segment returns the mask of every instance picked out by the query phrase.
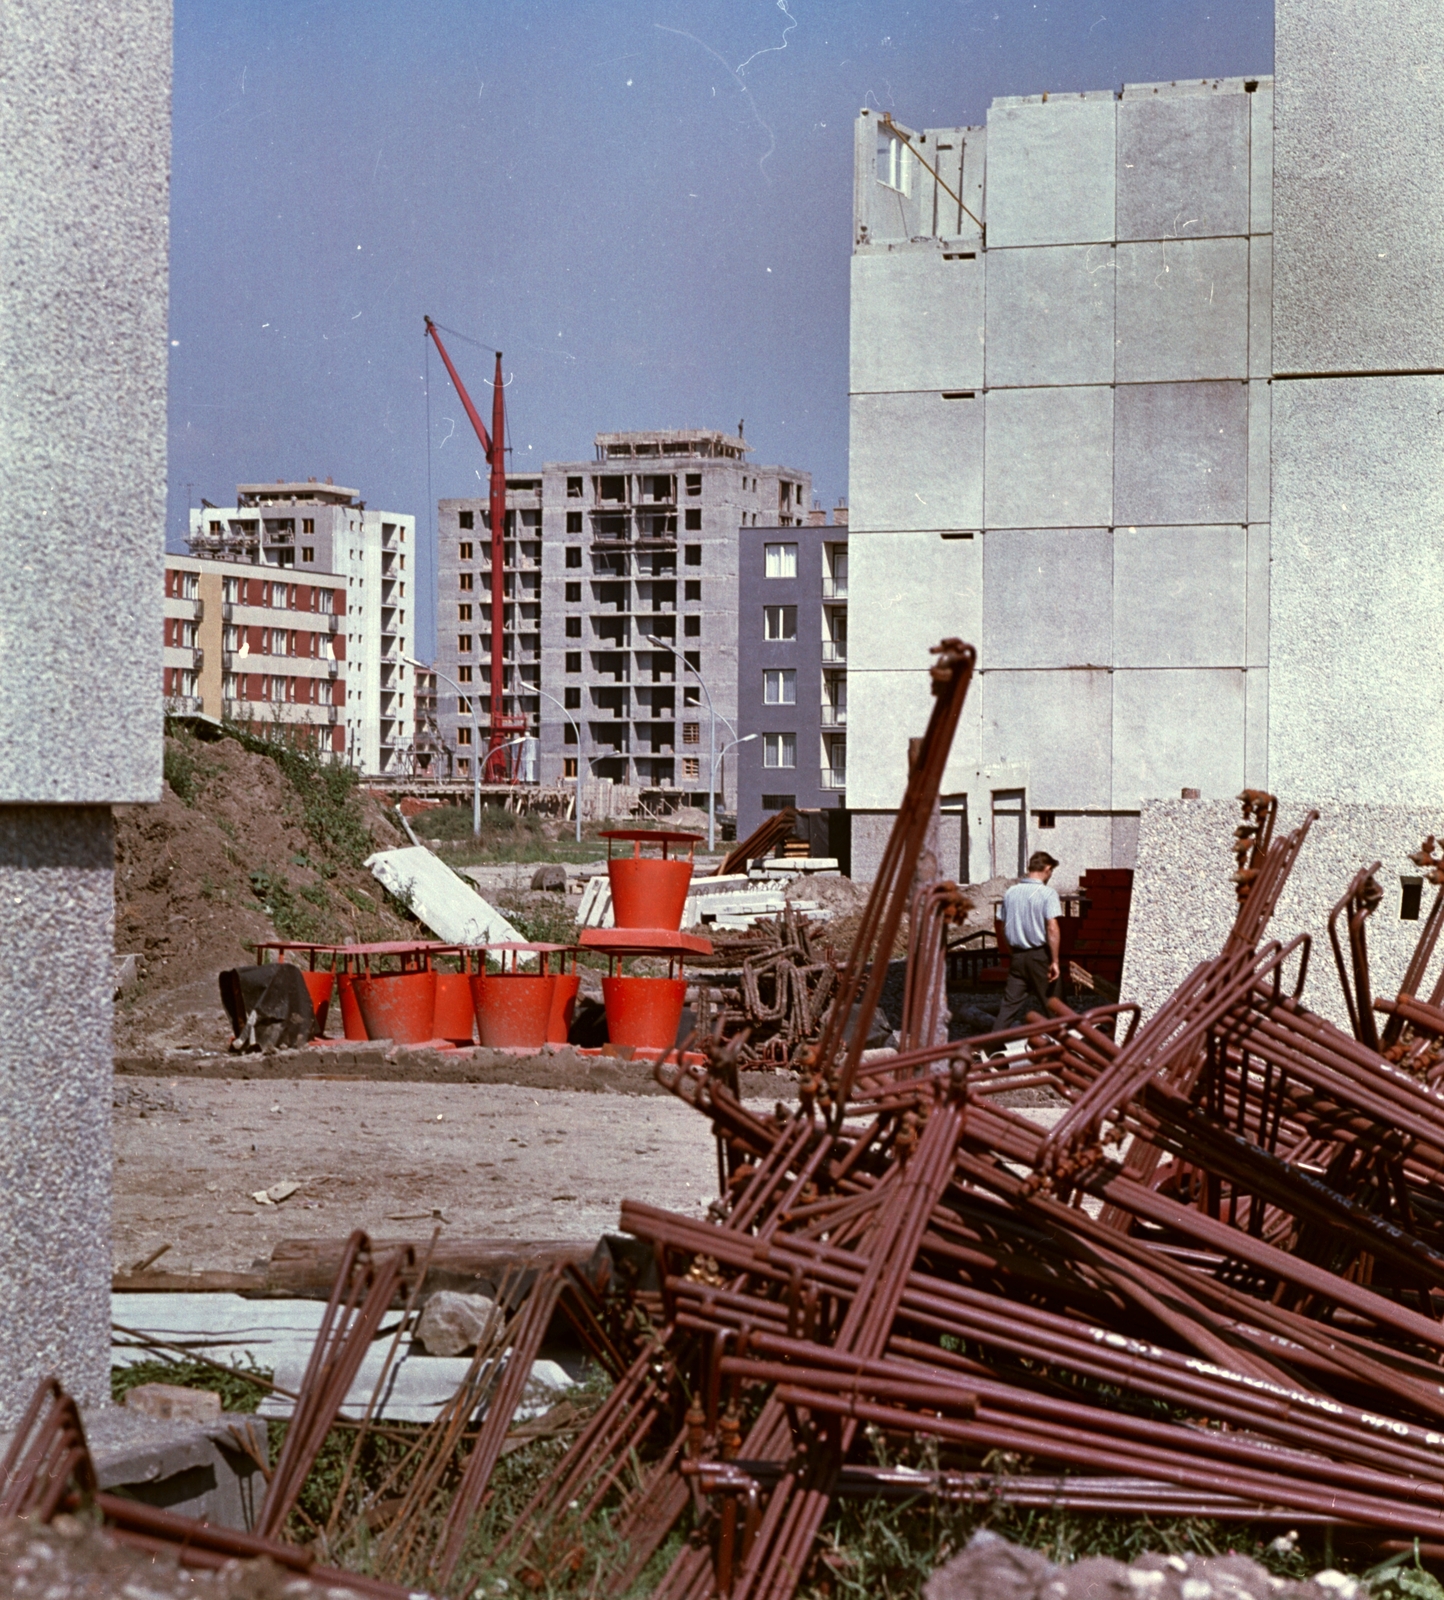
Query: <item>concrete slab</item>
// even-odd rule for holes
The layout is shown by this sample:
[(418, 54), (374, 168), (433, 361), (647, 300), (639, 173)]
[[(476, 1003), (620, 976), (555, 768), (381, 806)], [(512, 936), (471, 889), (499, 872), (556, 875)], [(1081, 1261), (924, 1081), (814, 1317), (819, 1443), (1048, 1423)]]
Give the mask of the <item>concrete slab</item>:
[(1435, 0), (1403, 0), (1384, 7), (1359, 4), (1320, 6), (1312, 0), (1279, 0), (1276, 9), (1276, 121), (1274, 155), (1275, 370), (1284, 373), (1444, 370), (1444, 274), (1437, 243), (1444, 231), (1444, 184), (1436, 153), (1444, 146), (1444, 37)]
[(987, 527), (1022, 528), (1109, 526), (1113, 521), (1113, 391), (1103, 387), (1073, 387), (990, 391), (986, 450), (987, 470), (985, 515)]
[(1243, 666), (1245, 658), (1247, 630), (1247, 535), (1243, 526), (1116, 529), (1113, 538), (1113, 662), (1120, 667), (1200, 667)]
[(1248, 667), (1266, 667), (1269, 661), (1270, 578), (1271, 556), (1271, 529), (1269, 523), (1249, 524), (1247, 531), (1247, 609), (1245, 662)]
[(1089, 384), (1105, 384), (1113, 381), (1114, 296), (1115, 253), (1104, 244), (989, 251), (988, 256), (986, 368), (989, 387)]
[(1237, 794), (1244, 782), (1245, 683), (1243, 670), (1211, 669), (1155, 670), (1117, 670), (1113, 675), (1113, 809), (1135, 809), (1142, 799), (1176, 794), (1184, 787), (1199, 788), (1207, 799)]
[(850, 405), (849, 495), (852, 531), (970, 529), (983, 526), (984, 395), (979, 389), (969, 398), (947, 399), (942, 393), (853, 395)]
[(990, 673), (998, 669), (1109, 666), (1113, 659), (1112, 620), (1108, 606), (1098, 604), (1098, 596), (1109, 594), (1113, 585), (1113, 535), (1107, 527), (1036, 530), (995, 530), (983, 535), (981, 665)]
[(1244, 238), (1170, 241), (1117, 246), (1116, 378), (1119, 383), (1146, 383), (1246, 377), (1249, 366), (1250, 301), (1249, 282), (1249, 242)]
[(1267, 522), (1270, 516), (1272, 465), (1271, 419), (1273, 388), (1269, 381), (1251, 380), (1248, 386), (1248, 519), (1252, 522)]
[(849, 540), (850, 585), (869, 600), (852, 611), (848, 645), (850, 669), (917, 669), (925, 661), (928, 648), (946, 636), (975, 641), (982, 637), (983, 538), (944, 539), (936, 530), (879, 534), (853, 534)]
[[(849, 766), (848, 809), (865, 811), (895, 811), (907, 785), (907, 741), (924, 733), (932, 707), (931, 685), (926, 670), (873, 671), (849, 668), (849, 724), (887, 732), (883, 736), (870, 738), (865, 760), (855, 759)], [(968, 792), (968, 774), (979, 765), (981, 695), (976, 679), (964, 706), (941, 788), (942, 793)]]
[(987, 219), (989, 248), (1005, 248), (1019, 245), (1103, 242), (1113, 239), (1115, 203), (1115, 101), (1110, 91), (1041, 99), (1032, 97), (995, 101), (988, 113)]
[(1117, 111), (1117, 235), (1120, 240), (1195, 239), (1247, 233), (1249, 217), (1249, 166), (1251, 96), (1233, 91), (1179, 95), (1127, 85)]
[(1110, 785), (1112, 701), (1111, 675), (1106, 668), (1053, 671), (987, 671), (983, 676), (983, 763), (1026, 762), (1030, 771), (1026, 805), (1033, 808), (1080, 808), (1095, 804), (1098, 796), (1107, 793)]
[(1114, 520), (1119, 525), (1241, 524), (1247, 520), (1247, 387), (1241, 382), (1194, 383), (1120, 386), (1115, 395)]
[(1267, 379), (1272, 372), (1272, 237), (1264, 236), (1249, 240), (1248, 348), (1248, 374), (1250, 378)]
[(1252, 98), (1250, 136), (1250, 232), (1256, 235), (1271, 234), (1273, 226), (1274, 92), (1271, 79), (1261, 83)]
[(1245, 746), (1245, 782), (1248, 787), (1269, 790), (1268, 710), (1269, 696), (1269, 675), (1267, 667), (1251, 667), (1246, 671)]
[(983, 384), (984, 298), (985, 256), (980, 252), (947, 252), (933, 244), (861, 251), (852, 256), (850, 389), (853, 393), (981, 388)]
[(1444, 377), (1319, 379), (1274, 385), (1270, 675), (1271, 776), (1278, 792), (1364, 802), (1405, 803), (1444, 798), (1444, 629), (1444, 570), (1439, 559), (1440, 528), (1444, 526)]

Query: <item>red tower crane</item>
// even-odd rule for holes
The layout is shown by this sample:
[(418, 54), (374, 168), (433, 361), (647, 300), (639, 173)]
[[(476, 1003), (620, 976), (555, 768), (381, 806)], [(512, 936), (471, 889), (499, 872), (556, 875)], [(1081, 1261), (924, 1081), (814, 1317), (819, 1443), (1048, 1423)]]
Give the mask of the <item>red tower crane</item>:
[(492, 425), (490, 436), (441, 340), (436, 326), (429, 316), (424, 317), (426, 334), (433, 340), (489, 463), (489, 488), (491, 563), (491, 588), (490, 717), (484, 779), (491, 782), (508, 780), (511, 768), (504, 749), (508, 739), (527, 729), (525, 715), (507, 714), (503, 711), (505, 610), (504, 553), (506, 507), (505, 461), (505, 407), (501, 352), (496, 353)]

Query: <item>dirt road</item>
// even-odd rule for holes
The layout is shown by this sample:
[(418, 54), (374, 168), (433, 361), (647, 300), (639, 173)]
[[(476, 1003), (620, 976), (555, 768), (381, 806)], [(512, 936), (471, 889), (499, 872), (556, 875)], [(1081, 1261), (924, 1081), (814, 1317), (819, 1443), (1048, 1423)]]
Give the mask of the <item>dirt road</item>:
[[(178, 1272), (248, 1269), (282, 1237), (340, 1236), (359, 1226), (381, 1237), (428, 1233), (435, 1217), (452, 1236), (592, 1239), (615, 1228), (623, 1195), (699, 1215), (716, 1192), (715, 1148), (707, 1119), (671, 1097), (569, 1092), (500, 1084), (208, 1080), (118, 1079), (113, 1260), (122, 1271), (169, 1243), (159, 1267)], [(251, 1194), (287, 1180), (301, 1187), (280, 1205), (260, 1205)]]

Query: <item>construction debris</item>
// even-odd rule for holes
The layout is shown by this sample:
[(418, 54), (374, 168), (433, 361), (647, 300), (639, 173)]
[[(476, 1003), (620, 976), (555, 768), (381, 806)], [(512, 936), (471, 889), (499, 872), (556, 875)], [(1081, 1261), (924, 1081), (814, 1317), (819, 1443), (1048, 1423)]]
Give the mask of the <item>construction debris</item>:
[(506, 919), (436, 855), (422, 845), (382, 851), (368, 857), (365, 864), (376, 879), (446, 945), (474, 945), (522, 941), (523, 936)]

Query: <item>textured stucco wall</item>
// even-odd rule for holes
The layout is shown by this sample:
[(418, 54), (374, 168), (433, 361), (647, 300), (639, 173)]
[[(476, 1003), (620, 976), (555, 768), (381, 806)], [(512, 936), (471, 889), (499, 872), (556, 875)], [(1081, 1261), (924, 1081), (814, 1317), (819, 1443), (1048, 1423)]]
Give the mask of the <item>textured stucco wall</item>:
[[(1377, 860), (1384, 899), (1369, 924), (1370, 966), (1375, 995), (1390, 997), (1396, 992), (1423, 923), (1400, 920), (1401, 876), (1420, 873), (1407, 857), (1441, 823), (1437, 808), (1398, 805), (1282, 802), (1274, 838), (1298, 826), (1311, 807), (1319, 811), (1266, 935), (1285, 943), (1302, 931), (1311, 934), (1313, 946), (1303, 999), (1309, 1007), (1346, 1030), (1348, 1023), (1328, 942), (1327, 917), (1355, 872)], [(1150, 1015), (1200, 961), (1219, 953), (1237, 912), (1230, 845), (1241, 814), (1235, 802), (1205, 801), (1145, 801), (1141, 810), (1137, 861), (1122, 994)], [(1424, 905), (1426, 913), (1433, 891), (1427, 890)]]
[(95, 6), (72, 0), (9, 0), (0, 11), (0, 752), (0, 802), (108, 803), (159, 799), (166, 387), (168, 187), (170, 144), (170, 5), (164, 0)]
[(108, 807), (0, 807), (0, 946), (6, 979), (0, 989), (0, 1290), (0, 1428), (15, 1421), (38, 1380), (53, 1372), (80, 1402), (95, 1405), (108, 1401), (111, 1252), (111, 958), (113, 946), (112, 823)]

